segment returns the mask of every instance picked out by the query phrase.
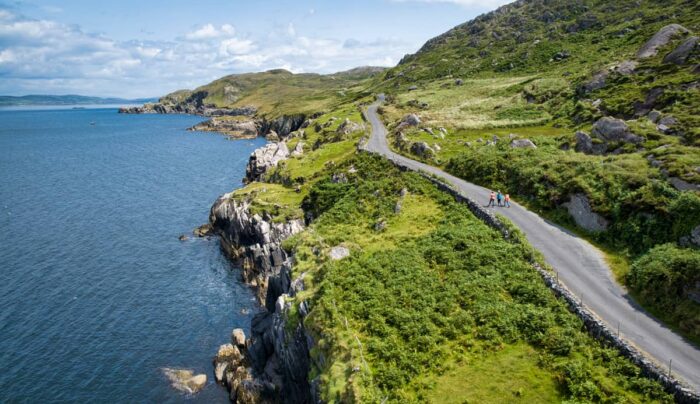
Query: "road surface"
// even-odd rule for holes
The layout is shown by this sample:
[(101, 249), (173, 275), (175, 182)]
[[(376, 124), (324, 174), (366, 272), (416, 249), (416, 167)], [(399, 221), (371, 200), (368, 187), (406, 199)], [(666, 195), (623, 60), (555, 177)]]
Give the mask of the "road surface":
[[(641, 309), (631, 298), (625, 290), (614, 281), (613, 276), (600, 251), (584, 240), (545, 220), (516, 203), (511, 202), (512, 208), (491, 208), (510, 220), (523, 231), (531, 245), (542, 253), (547, 263), (556, 270), (560, 281), (613, 330), (620, 329), (620, 335), (631, 342), (663, 368), (668, 368), (670, 360), (673, 375), (693, 389), (696, 393), (700, 391), (700, 350)], [(426, 172), (441, 177), (471, 199), (487, 204), (490, 190), (463, 180), (434, 167), (392, 152), (387, 144), (385, 127), (377, 115), (377, 108), (383, 100), (382, 95), (377, 102), (368, 107), (366, 116), (372, 127), (372, 133), (366, 147), (371, 152), (377, 153), (413, 170)]]

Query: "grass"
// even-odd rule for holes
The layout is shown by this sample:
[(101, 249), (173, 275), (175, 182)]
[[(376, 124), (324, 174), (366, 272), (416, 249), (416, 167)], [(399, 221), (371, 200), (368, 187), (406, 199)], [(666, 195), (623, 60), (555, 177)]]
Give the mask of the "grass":
[(303, 217), (303, 212), (299, 207), (304, 195), (300, 192), (296, 192), (294, 189), (278, 184), (254, 182), (249, 184), (245, 187), (237, 190), (233, 193), (232, 198), (240, 200), (248, 200), (252, 201), (250, 209), (251, 213), (271, 216), (273, 221), (280, 222)]
[(546, 403), (561, 402), (566, 398), (552, 374), (538, 367), (537, 350), (523, 343), (505, 346), (501, 351), (489, 354), (476, 354), (453, 365), (443, 374), (427, 382), (436, 386), (426, 397), (425, 402), (451, 404), (476, 403), (498, 403), (519, 401), (529, 403)]

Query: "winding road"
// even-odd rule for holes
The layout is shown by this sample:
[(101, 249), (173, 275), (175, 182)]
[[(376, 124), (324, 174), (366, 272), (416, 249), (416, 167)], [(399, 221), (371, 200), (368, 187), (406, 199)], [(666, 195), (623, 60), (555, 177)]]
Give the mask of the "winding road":
[[(638, 306), (623, 288), (614, 281), (613, 276), (600, 251), (589, 243), (564, 229), (547, 221), (516, 203), (512, 203), (512, 208), (492, 208), (510, 220), (523, 231), (531, 245), (542, 253), (547, 263), (557, 271), (559, 280), (612, 329), (620, 331), (620, 335), (644, 352), (661, 367), (667, 368), (671, 362), (672, 375), (684, 382), (696, 392), (700, 391), (700, 350), (665, 326)], [(451, 184), (462, 194), (474, 200), (487, 202), (490, 190), (463, 180), (434, 167), (391, 152), (386, 139), (387, 132), (377, 113), (377, 108), (385, 99), (379, 95), (378, 101), (367, 108), (366, 116), (372, 127), (371, 136), (365, 147), (368, 151), (382, 155), (398, 164), (415, 171), (422, 171), (439, 177)]]

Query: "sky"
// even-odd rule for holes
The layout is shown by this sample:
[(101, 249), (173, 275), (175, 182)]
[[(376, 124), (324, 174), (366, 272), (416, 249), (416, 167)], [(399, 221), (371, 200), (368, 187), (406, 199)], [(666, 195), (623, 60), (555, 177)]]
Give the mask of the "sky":
[(263, 71), (280, 67), (295, 72), (333, 73), (359, 66), (393, 66), (406, 54), (415, 52), (429, 39), (455, 26), (506, 3), (511, 0), (226, 0), (130, 0), (108, 1), (80, 0), (0, 0), (0, 95), (52, 94), (73, 94), (132, 98), (160, 96), (179, 89), (196, 87), (228, 74)]

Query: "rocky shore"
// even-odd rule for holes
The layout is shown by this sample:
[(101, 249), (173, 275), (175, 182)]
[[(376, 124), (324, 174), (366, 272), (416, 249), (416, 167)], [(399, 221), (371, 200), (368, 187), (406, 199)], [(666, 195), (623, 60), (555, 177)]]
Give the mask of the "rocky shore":
[[(310, 365), (310, 351), (315, 341), (304, 328), (302, 320), (288, 325), (291, 306), (287, 299), (304, 289), (304, 273), (294, 279), (292, 268), (294, 260), (282, 247), (282, 242), (287, 238), (304, 230), (304, 222), (300, 218), (276, 224), (269, 216), (251, 213), (251, 200), (233, 198), (231, 193), (221, 196), (212, 206), (209, 219), (212, 229), (220, 236), (222, 248), (233, 259), (241, 264), (243, 280), (256, 288), (258, 300), (265, 309), (252, 319), (251, 334), (247, 339), (242, 329), (233, 330), (230, 343), (222, 345), (214, 359), (215, 379), (229, 389), (231, 402), (244, 403), (259, 403), (270, 402), (299, 403), (315, 402), (308, 376)], [(264, 147), (254, 152), (249, 163), (247, 180), (254, 180), (252, 173), (258, 173), (265, 170), (253, 157), (257, 155), (261, 160), (270, 161), (264, 156), (270, 147)], [(303, 303), (298, 312), (302, 319), (308, 312), (308, 307)]]

